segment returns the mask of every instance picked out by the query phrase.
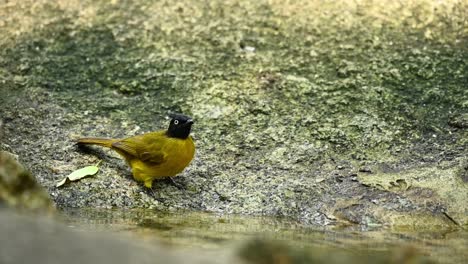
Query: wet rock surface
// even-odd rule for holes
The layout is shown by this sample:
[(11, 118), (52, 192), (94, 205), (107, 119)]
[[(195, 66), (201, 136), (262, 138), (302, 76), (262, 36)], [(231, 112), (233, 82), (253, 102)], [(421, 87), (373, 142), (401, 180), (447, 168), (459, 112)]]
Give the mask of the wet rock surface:
[[(53, 3), (46, 1), (13, 1), (1, 7), (0, 14), (9, 14), (0, 24), (3, 29), (0, 42), (1, 120), (0, 149), (16, 154), (45, 188), (59, 207), (150, 208), (169, 210), (185, 209), (237, 214), (285, 216), (310, 224), (353, 223), (367, 225), (393, 225), (457, 227), (467, 224), (468, 185), (466, 179), (466, 156), (468, 140), (466, 125), (468, 60), (465, 3), (459, 2), (435, 3), (421, 0), (405, 6), (390, 2), (384, 4), (342, 3), (260, 1), (256, 2), (218, 1), (187, 5), (165, 1), (130, 2), (122, 1), (72, 1)], [(175, 181), (184, 187), (179, 189), (163, 180), (154, 183), (154, 192), (133, 181), (128, 166), (113, 152), (96, 148), (83, 151), (76, 148), (74, 138), (82, 136), (124, 137), (167, 127), (164, 117), (168, 112), (182, 112), (195, 117), (194, 136), (197, 146), (196, 159)], [(96, 163), (101, 158), (103, 162), (97, 175), (57, 190), (56, 182), (76, 169)]]

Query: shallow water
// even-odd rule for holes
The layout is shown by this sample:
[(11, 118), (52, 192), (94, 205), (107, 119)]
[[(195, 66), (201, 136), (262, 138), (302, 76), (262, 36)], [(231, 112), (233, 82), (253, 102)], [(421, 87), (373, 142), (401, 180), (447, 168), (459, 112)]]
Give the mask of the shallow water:
[(400, 251), (410, 248), (426, 259), (440, 263), (464, 263), (468, 258), (468, 232), (464, 230), (400, 230), (380, 228), (373, 229), (356, 226), (338, 227), (339, 226), (321, 227), (305, 226), (287, 219), (260, 217), (229, 216), (200, 212), (158, 212), (150, 210), (118, 210), (96, 209), (67, 209), (63, 214), (63, 220), (72, 228), (80, 230), (107, 231), (129, 234), (133, 237), (147, 241), (154, 239), (177, 249), (208, 249), (212, 252), (225, 252), (236, 245), (259, 238), (266, 240), (279, 242), (288, 247), (306, 251), (310, 248), (349, 252), (363, 256), (384, 256), (389, 257)]

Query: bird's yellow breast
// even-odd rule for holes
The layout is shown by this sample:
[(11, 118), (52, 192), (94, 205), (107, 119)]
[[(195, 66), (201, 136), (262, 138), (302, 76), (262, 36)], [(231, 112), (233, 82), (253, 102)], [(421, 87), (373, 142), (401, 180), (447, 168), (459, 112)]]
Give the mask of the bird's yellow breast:
[(186, 139), (170, 138), (166, 138), (162, 147), (161, 145), (161, 152), (164, 153), (164, 161), (160, 164), (157, 165), (142, 161), (138, 159), (128, 160), (132, 168), (134, 177), (136, 180), (144, 182), (147, 187), (150, 187), (153, 180), (168, 177), (174, 176), (183, 171), (183, 169), (189, 165), (194, 156), (195, 150), (195, 146), (192, 137), (190, 136)]
[(185, 167), (189, 165), (194, 156), (195, 151), (195, 147), (191, 136), (186, 139), (168, 138), (168, 144), (163, 148), (163, 152), (167, 155), (166, 160), (161, 166), (161, 177), (170, 176), (174, 176), (182, 171)]

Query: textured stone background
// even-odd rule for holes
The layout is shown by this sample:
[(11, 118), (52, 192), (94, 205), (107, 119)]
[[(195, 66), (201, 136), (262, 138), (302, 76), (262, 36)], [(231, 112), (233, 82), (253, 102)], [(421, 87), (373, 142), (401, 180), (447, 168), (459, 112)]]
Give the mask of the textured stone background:
[[(468, 46), (467, 3), (463, 1), (420, 1), (390, 1), (213, 1), (207, 2), (131, 1), (10, 1), (0, 5), (0, 149), (14, 153), (48, 191), (59, 207), (76, 207), (184, 209), (241, 214), (285, 216), (310, 224), (351, 223), (370, 225), (446, 226), (467, 225), (468, 183), (467, 169), (468, 119)], [(195, 117), (196, 160), (175, 181), (184, 187), (178, 189), (164, 181), (155, 183), (154, 194), (132, 180), (129, 169), (115, 153), (97, 148), (89, 153), (78, 151), (72, 139), (81, 136), (124, 137), (167, 127), (165, 115), (170, 112), (182, 112)], [(56, 182), (76, 169), (96, 163), (99, 159), (103, 160), (99, 174), (59, 189), (55, 188)]]

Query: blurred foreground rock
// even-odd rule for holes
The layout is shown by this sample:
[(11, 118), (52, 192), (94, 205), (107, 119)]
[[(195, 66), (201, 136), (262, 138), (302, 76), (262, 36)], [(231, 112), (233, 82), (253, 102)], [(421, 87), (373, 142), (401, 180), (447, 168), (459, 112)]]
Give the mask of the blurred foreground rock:
[(13, 154), (5, 151), (0, 151), (0, 204), (19, 209), (38, 211), (53, 211), (54, 207), (52, 202), (46, 191), (38, 184), (36, 180), (16, 159)]

